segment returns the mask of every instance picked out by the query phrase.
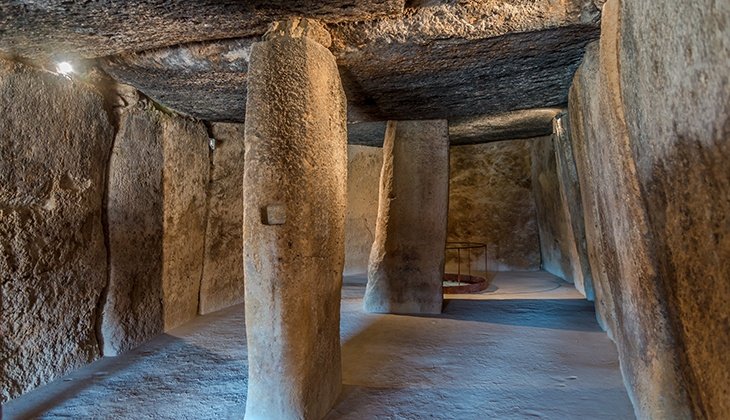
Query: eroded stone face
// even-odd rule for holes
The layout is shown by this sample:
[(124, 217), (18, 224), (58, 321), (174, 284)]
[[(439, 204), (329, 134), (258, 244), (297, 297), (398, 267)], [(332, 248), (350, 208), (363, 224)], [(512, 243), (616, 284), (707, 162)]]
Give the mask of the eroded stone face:
[(447, 122), (443, 120), (429, 121), (389, 121), (386, 130), (383, 151), (383, 164), (380, 178), (379, 201), (375, 238), (370, 255), (368, 271), (368, 280), (364, 301), (365, 310), (369, 312), (388, 313), (440, 313), (442, 308), (442, 292), (448, 204), (449, 143)]
[(372, 0), (352, 2), (339, 0), (313, 1), (301, 1), (191, 2), (183, 0), (167, 1), (163, 0), (114, 2), (107, 0), (99, 2), (83, 3), (50, 1), (39, 3), (3, 3), (0, 8), (0, 51), (32, 58), (64, 56), (98, 57), (133, 51), (138, 51), (191, 42), (218, 39), (226, 39), (263, 34), (271, 22), (290, 16), (303, 16), (317, 18), (327, 22), (339, 22), (351, 20), (365, 20), (386, 15), (399, 14), (403, 9), (403, 0)]
[(348, 171), (347, 204), (345, 235), (345, 274), (358, 274), (367, 272), (370, 253), (375, 234), (379, 194), (379, 178), (382, 166), (383, 157), (382, 148), (352, 145), (348, 145)]
[[(580, 61), (586, 43), (598, 37), (597, 8), (590, 2), (575, 0), (561, 2), (541, 1), (518, 1), (459, 2), (443, 1), (412, 4), (405, 15), (332, 25), (332, 49), (337, 59), (349, 105), (348, 122), (438, 118), (463, 119), (460, 124), (467, 133), (479, 121), (469, 117), (500, 114), (510, 111), (565, 105), (572, 76)], [(208, 120), (242, 122), (244, 117), (246, 76), (251, 44), (258, 36), (189, 44), (132, 54), (125, 54), (103, 60), (103, 67), (117, 79), (136, 86), (152, 98), (183, 113)], [(498, 140), (532, 137), (549, 133), (533, 131), (529, 136), (506, 134)], [(480, 142), (478, 133), (471, 133), (463, 143)]]
[(107, 257), (102, 224), (102, 208), (106, 164), (114, 134), (102, 97), (93, 87), (14, 63), (0, 61), (0, 360), (0, 400), (4, 401), (92, 361), (101, 355), (96, 335), (100, 298), (106, 284)]
[(110, 254), (110, 278), (104, 311), (103, 334), (105, 355), (114, 355), (131, 349), (157, 334), (186, 322), (197, 315), (203, 264), (206, 206), (206, 193), (209, 166), (207, 133), (203, 124), (164, 114), (144, 100), (122, 111), (119, 129), (110, 161), (109, 174), (108, 210)]
[[(254, 44), (251, 55), (245, 133), (246, 141), (244, 183), (244, 249), (246, 309), (246, 328), (249, 368), (246, 419), (281, 419), (322, 418), (335, 402), (341, 387), (340, 333), (340, 294), (344, 256), (344, 231), (347, 176), (346, 123), (346, 103), (334, 57), (325, 47), (306, 37), (275, 36), (269, 41)], [(267, 210), (276, 207), (284, 210), (283, 224), (267, 224)]]
[(200, 294), (200, 314), (206, 314), (242, 302), (244, 298), (243, 254), (243, 194), (244, 126), (240, 124), (213, 124), (212, 133), (215, 140), (215, 148), (212, 152), (212, 157), (208, 190), (208, 206), (205, 245), (205, 257)]
[[(534, 197), (532, 192), (530, 150), (530, 140), (514, 140), (486, 144), (451, 147), (450, 162), (449, 212), (448, 241), (469, 241), (488, 244), (488, 270), (537, 270), (540, 265), (540, 250)], [(483, 255), (473, 255), (475, 267), (481, 268)], [(449, 253), (447, 262), (454, 264), (457, 256)]]

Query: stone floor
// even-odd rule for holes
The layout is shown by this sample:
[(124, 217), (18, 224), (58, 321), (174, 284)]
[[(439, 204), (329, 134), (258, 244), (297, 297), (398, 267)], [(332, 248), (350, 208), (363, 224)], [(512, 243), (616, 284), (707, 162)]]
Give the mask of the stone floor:
[[(618, 369), (616, 348), (596, 324), (592, 304), (581, 299), (570, 285), (542, 272), (517, 273), (497, 273), (489, 290), (481, 295), (450, 295), (444, 314), (437, 316), (407, 316), (364, 314), (361, 308), (365, 278), (358, 276), (347, 277), (342, 300), (343, 394), (328, 419), (517, 419), (530, 418), (563, 419), (626, 419), (635, 417)], [(122, 357), (103, 359), (5, 405), (4, 419), (49, 418), (179, 419), (243, 418), (246, 389), (246, 354), (242, 306), (237, 306), (198, 319), (157, 339)]]

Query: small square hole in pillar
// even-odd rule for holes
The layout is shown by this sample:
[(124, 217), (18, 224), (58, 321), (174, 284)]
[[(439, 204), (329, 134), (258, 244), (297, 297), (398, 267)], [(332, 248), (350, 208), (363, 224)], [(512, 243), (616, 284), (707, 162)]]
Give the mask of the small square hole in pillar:
[(281, 225), (285, 224), (286, 220), (286, 208), (284, 204), (271, 204), (262, 208), (262, 223), (266, 225)]

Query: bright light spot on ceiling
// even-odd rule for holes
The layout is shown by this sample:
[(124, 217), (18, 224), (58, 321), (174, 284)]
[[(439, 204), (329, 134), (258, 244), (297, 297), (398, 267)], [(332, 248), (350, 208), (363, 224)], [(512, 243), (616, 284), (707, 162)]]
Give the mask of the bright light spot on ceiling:
[(65, 62), (61, 62), (57, 63), (57, 67), (56, 68), (58, 73), (65, 76), (68, 76), (69, 74), (74, 72), (73, 66), (68, 62), (63, 61)]

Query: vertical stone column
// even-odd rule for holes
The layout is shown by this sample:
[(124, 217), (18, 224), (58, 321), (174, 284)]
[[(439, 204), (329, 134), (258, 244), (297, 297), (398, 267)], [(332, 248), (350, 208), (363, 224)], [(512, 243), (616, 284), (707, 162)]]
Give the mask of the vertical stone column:
[(381, 175), (379, 205), (375, 237), (370, 256), (367, 285), (364, 302), (365, 309), (370, 312), (399, 313), (440, 313), (442, 308), (442, 284), (444, 265), (444, 251), (447, 227), (449, 168), (449, 142), (447, 121), (443, 120), (427, 121), (391, 121), (387, 125), (383, 150), (383, 165)]
[(347, 161), (346, 142), (346, 102), (335, 60), (327, 48), (332, 42), (326, 30), (314, 20), (292, 19), (274, 25), (261, 42), (253, 45), (249, 67), (247, 107), (245, 127), (244, 200), (244, 250), (247, 342), (248, 346), (249, 380), (245, 419), (321, 419), (333, 405), (341, 389), (341, 366), (339, 333), (340, 297), (344, 259), (344, 229)]

